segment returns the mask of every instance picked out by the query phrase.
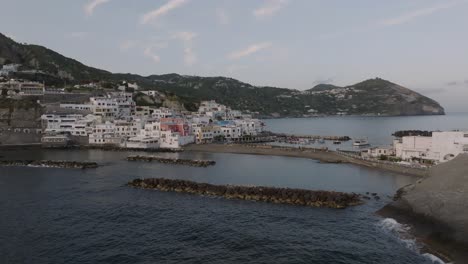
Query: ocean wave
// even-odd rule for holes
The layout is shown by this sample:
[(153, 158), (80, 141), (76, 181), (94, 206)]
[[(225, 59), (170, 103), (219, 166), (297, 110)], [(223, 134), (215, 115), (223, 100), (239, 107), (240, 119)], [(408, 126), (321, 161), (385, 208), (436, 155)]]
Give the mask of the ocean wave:
[(395, 219), (390, 218), (386, 218), (379, 222), (378, 226), (385, 232), (392, 236), (396, 237), (396, 238), (408, 248), (414, 251), (419, 252), (420, 248), (416, 241), (416, 239), (411, 236), (409, 232), (410, 228), (409, 226), (398, 223)]
[[(436, 256), (429, 253), (425, 253), (423, 254), (422, 255), (422, 256), (430, 260), (432, 263), (437, 264), (446, 264), (444, 261), (439, 258)], [(447, 263), (448, 264), (449, 264), (451, 263)]]
[(411, 236), (410, 232), (410, 227), (397, 222), (395, 219), (390, 218), (386, 218), (379, 222), (378, 225), (383, 231), (399, 239), (407, 248), (416, 252), (420, 254), (425, 258), (435, 264), (446, 264), (445, 262), (436, 256), (429, 253), (425, 253), (421, 254), (421, 246), (417, 242), (415, 238)]

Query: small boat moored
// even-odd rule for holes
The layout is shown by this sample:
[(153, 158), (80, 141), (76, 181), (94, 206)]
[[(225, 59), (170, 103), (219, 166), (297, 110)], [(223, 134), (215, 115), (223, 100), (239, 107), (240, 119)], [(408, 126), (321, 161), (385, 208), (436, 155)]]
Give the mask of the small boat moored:
[(359, 146), (357, 147), (364, 146), (368, 146), (370, 145), (366, 139), (357, 139), (359, 140), (355, 140), (353, 143), (353, 146)]

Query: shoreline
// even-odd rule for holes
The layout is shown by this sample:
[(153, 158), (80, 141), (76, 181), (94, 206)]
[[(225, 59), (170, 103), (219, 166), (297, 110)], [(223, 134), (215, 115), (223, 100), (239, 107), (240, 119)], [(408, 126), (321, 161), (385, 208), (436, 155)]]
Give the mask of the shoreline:
[(324, 163), (349, 164), (391, 172), (416, 177), (427, 177), (427, 170), (423, 170), (414, 168), (410, 168), (397, 165), (382, 164), (377, 161), (368, 161), (355, 158), (341, 154), (336, 151), (321, 149), (305, 148), (277, 147), (266, 145), (259, 145), (255, 146), (235, 144), (228, 145), (216, 144), (208, 144), (196, 145), (195, 144), (186, 146), (184, 150), (190, 152), (224, 153), (235, 154), (260, 155), (271, 156), (276, 156), (311, 159)]
[(349, 164), (391, 172), (416, 177), (426, 177), (428, 173), (427, 169), (414, 168), (403, 166), (396, 164), (386, 163), (376, 160), (364, 160), (342, 152), (319, 148), (302, 148), (286, 147), (267, 145), (258, 145), (252, 144), (248, 145), (242, 144), (212, 144), (193, 144), (187, 145), (182, 149), (128, 149), (116, 147), (98, 146), (75, 146), (67, 147), (45, 148), (37, 144), (19, 145), (0, 145), (0, 150), (33, 149), (58, 150), (84, 150), (121, 151), (135, 152), (135, 151), (151, 153), (172, 152), (170, 153), (191, 152), (222, 153), (254, 155), (277, 156), (297, 158), (303, 158), (315, 160), (324, 163)]
[(227, 145), (219, 144), (204, 144), (196, 145), (194, 144), (186, 146), (184, 150), (190, 152), (199, 152), (218, 153), (241, 154), (255, 155), (276, 156), (303, 158), (313, 159), (325, 163), (348, 163), (346, 159), (335, 152), (327, 150), (309, 149), (301, 149), (282, 147), (275, 147), (259, 145), (255, 147), (251, 146), (236, 144)]

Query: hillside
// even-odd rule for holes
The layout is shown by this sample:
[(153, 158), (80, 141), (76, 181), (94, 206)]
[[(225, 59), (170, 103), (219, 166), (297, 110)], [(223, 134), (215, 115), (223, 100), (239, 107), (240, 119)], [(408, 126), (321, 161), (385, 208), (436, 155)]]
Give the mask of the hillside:
[(77, 84), (96, 80), (109, 83), (116, 83), (123, 80), (137, 83), (145, 89), (154, 89), (169, 94), (173, 94), (180, 98), (184, 105), (191, 105), (193, 109), (202, 100), (215, 100), (236, 109), (253, 112), (265, 117), (299, 117), (319, 114), (324, 115), (346, 114), (351, 115), (435, 115), (444, 114), (444, 110), (437, 102), (420, 94), (398, 85), (378, 78), (365, 81), (351, 86), (341, 87), (326, 84), (322, 84), (305, 91), (272, 87), (257, 87), (228, 77), (209, 77), (187, 76), (171, 74), (143, 76), (132, 74), (114, 74), (107, 71), (89, 67), (75, 60), (63, 56), (44, 47), (17, 43), (0, 33), (0, 64), (19, 63), (27, 70), (13, 75), (25, 79), (45, 82), (51, 86), (61, 86), (65, 83), (69, 84)]

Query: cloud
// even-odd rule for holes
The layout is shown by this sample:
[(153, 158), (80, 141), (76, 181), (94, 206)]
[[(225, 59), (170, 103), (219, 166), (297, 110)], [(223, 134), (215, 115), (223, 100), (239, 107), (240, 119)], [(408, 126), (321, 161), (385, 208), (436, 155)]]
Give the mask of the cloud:
[(272, 43), (270, 42), (261, 42), (263, 43), (259, 43), (253, 44), (242, 50), (237, 51), (233, 52), (228, 55), (228, 58), (233, 60), (248, 56), (257, 52), (268, 48), (272, 46)]
[(445, 3), (412, 11), (413, 12), (406, 13), (399, 16), (381, 21), (381, 24), (385, 26), (392, 26), (404, 24), (421, 17), (428, 16), (442, 10), (449, 9), (454, 7), (462, 3), (467, 3), (467, 1), (466, 0), (464, 1), (457, 1), (445, 2)]
[(172, 38), (175, 39), (182, 41), (182, 42), (184, 46), (184, 63), (186, 66), (190, 66), (194, 65), (197, 61), (197, 56), (193, 49), (192, 45), (192, 41), (196, 36), (197, 38), (197, 33), (194, 32), (182, 31), (181, 32), (177, 32), (172, 35)]
[(156, 63), (159, 63), (161, 60), (159, 54), (155, 52), (168, 47), (168, 42), (165, 41), (158, 38), (152, 38), (152, 40), (148, 43), (146, 43), (146, 47), (143, 52), (144, 56), (152, 60)]
[(143, 15), (140, 20), (141, 24), (147, 24), (161, 16), (162, 16), (166, 14), (172, 10), (178, 8), (182, 6), (188, 2), (188, 0), (169, 0), (167, 3), (160, 7)]
[(191, 47), (188, 47), (184, 48), (184, 62), (186, 66), (191, 66), (197, 62), (197, 56)]
[(261, 18), (273, 16), (275, 14), (283, 8), (289, 3), (289, 0), (267, 0), (264, 5), (254, 10), (253, 13), (255, 17), (260, 19)]
[(65, 35), (66, 38), (78, 39), (82, 39), (86, 38), (89, 34), (89, 32), (70, 32)]
[(133, 48), (139, 44), (139, 42), (134, 40), (125, 40), (125, 41), (121, 43), (119, 47), (120, 51), (125, 52), (123, 51), (128, 51), (128, 50)]
[(180, 31), (182, 32), (177, 32), (172, 35), (172, 38), (178, 39), (184, 42), (188, 42), (193, 41), (191, 40), (197, 36), (197, 34), (193, 32), (184, 31)]
[(216, 11), (216, 16), (218, 23), (222, 25), (226, 25), (230, 23), (230, 19), (226, 11), (222, 8), (217, 8)]
[(96, 8), (100, 5), (104, 4), (111, 1), (112, 0), (92, 0), (88, 2), (84, 7), (85, 14), (88, 16), (91, 16), (94, 12), (95, 8)]
[(154, 53), (153, 51), (153, 47), (146, 47), (144, 51), (144, 55), (148, 58), (152, 59), (154, 62), (159, 63), (160, 61), (160, 56)]

